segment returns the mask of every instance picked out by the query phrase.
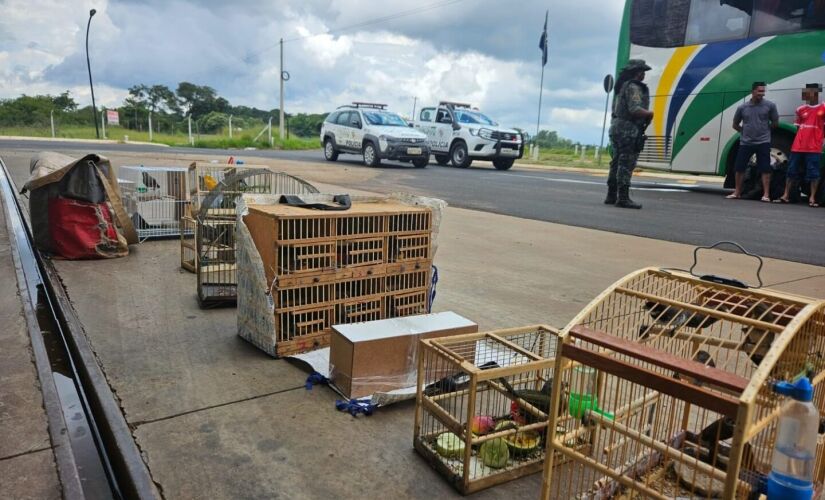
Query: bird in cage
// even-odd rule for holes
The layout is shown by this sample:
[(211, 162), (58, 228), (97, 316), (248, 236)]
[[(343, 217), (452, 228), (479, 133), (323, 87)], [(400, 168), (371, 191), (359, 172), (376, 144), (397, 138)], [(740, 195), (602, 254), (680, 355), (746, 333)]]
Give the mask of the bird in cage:
[[(715, 368), (716, 366), (715, 362), (712, 357), (708, 352), (703, 350), (698, 350), (693, 357), (693, 361), (698, 362), (708, 367)], [(698, 386), (702, 386), (703, 385), (701, 381), (695, 378), (690, 381), (694, 384)], [(673, 375), (677, 380), (681, 380), (681, 375), (675, 371)]]
[(160, 186), (157, 180), (146, 172), (147, 171), (142, 171), (141, 174), (142, 180), (142, 184), (149, 190), (156, 190), (160, 188)]
[[(542, 386), (541, 390), (523, 389), (516, 389), (504, 378), (499, 378), (498, 380), (504, 388), (513, 401), (511, 404), (511, 416), (515, 422), (524, 425), (537, 422), (538, 418), (535, 414), (526, 409), (523, 404), (518, 401), (520, 399), (528, 403), (545, 414), (549, 414), (552, 403), (552, 397), (553, 379), (546, 380)], [(559, 406), (558, 415), (561, 416), (566, 405), (563, 399)], [(566, 398), (567, 386), (563, 381), (562, 386), (563, 398)]]
[[(697, 312), (681, 309), (677, 307), (653, 301), (646, 301), (644, 306), (648, 311), (652, 319), (657, 322), (670, 326), (674, 331), (682, 327), (694, 328), (698, 329), (705, 328), (714, 324), (719, 318), (707, 316)], [(692, 303), (693, 305), (702, 306), (702, 304)]]
[[(769, 350), (775, 338), (775, 333), (770, 331), (750, 326), (744, 326), (743, 331), (745, 338), (742, 344), (742, 348), (756, 365), (760, 364)], [(748, 308), (747, 317), (769, 323), (776, 323), (777, 317), (770, 311), (770, 307), (762, 303), (758, 303)]]
[[(426, 386), (423, 392), (426, 396), (433, 396), (457, 391), (462, 389), (470, 382), (470, 376), (461, 370), (456, 373), (446, 376), (439, 380)], [(494, 361), (490, 361), (478, 366), (483, 370), (499, 367), (498, 363)]]

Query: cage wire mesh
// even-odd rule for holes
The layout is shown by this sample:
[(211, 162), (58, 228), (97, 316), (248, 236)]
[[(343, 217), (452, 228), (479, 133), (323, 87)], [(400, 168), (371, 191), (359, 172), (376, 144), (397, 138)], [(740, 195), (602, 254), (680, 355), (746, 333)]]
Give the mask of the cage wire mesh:
[(187, 187), (187, 169), (182, 167), (148, 166), (140, 165), (138, 166), (121, 166), (118, 170), (118, 180), (125, 209), (132, 222), (141, 241), (151, 238), (178, 236), (181, 232), (180, 219), (189, 213), (189, 193)]
[[(280, 172), (274, 172), (264, 167), (206, 164), (194, 163), (189, 169), (194, 214), (195, 236), (194, 240), (195, 256), (194, 268), (197, 275), (197, 291), (199, 302), (203, 307), (235, 302), (237, 295), (237, 270), (235, 241), (236, 203), (243, 194), (302, 195), (319, 192), (315, 187), (299, 178)], [(191, 249), (191, 241), (181, 238), (182, 267), (189, 268), (188, 259)]]
[[(549, 428), (553, 369), (558, 346), (558, 332), (544, 325), (520, 328), (422, 341), (419, 351), (418, 384), (414, 441), (415, 448), (461, 492), (466, 494), (541, 470), (545, 457), (545, 444)], [(559, 420), (553, 434), (564, 434), (572, 419), (568, 417)], [(575, 448), (584, 444), (570, 439), (568, 445)]]
[[(555, 369), (558, 412), (551, 417), (555, 423), (572, 416), (573, 429), (551, 440), (551, 449), (573, 460), (552, 469), (553, 461), (548, 459), (542, 498), (758, 498), (770, 469), (778, 421), (785, 399), (772, 393), (773, 383), (809, 375), (815, 387), (814, 403), (823, 415), (825, 396), (822, 386), (825, 346), (825, 303), (765, 289), (750, 289), (709, 282), (684, 272), (646, 269), (625, 278), (598, 297), (564, 329)], [(822, 489), (824, 440), (820, 433), (816, 455), (811, 461), (818, 487)], [(568, 439), (586, 439), (588, 447), (577, 451), (566, 445)]]

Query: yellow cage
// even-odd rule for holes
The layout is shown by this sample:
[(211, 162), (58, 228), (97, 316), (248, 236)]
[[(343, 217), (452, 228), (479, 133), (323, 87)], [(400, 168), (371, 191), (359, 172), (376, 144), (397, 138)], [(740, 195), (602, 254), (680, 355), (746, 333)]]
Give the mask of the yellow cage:
[[(551, 425), (573, 416), (575, 425), (566, 435), (554, 435), (547, 448), (571, 460), (554, 468), (554, 454), (548, 452), (541, 498), (757, 498), (770, 470), (778, 420), (786, 399), (773, 393), (772, 383), (808, 375), (814, 385), (814, 403), (823, 414), (825, 398), (822, 381), (825, 376), (825, 302), (775, 291), (720, 284), (683, 272), (648, 268), (627, 276), (602, 293), (566, 326), (560, 334), (560, 355), (555, 359), (554, 394)], [(824, 473), (823, 442), (821, 434), (814, 461), (816, 488), (821, 492)], [(590, 446), (576, 450), (564, 444), (571, 438), (584, 438)]]

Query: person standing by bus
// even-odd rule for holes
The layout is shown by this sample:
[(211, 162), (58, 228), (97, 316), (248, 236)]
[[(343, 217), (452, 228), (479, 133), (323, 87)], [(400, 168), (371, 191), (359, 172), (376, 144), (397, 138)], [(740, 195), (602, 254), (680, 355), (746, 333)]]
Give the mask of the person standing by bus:
[(771, 129), (777, 127), (779, 119), (776, 105), (772, 102), (765, 99), (766, 86), (765, 82), (753, 82), (752, 87), (751, 99), (738, 107), (733, 118), (733, 128), (741, 134), (739, 147), (735, 161), (735, 191), (725, 198), (732, 199), (741, 199), (744, 180), (752, 156), (756, 154), (757, 169), (761, 176), (763, 194), (761, 201), (770, 203), (771, 163)]
[(643, 83), (645, 72), (651, 69), (642, 59), (631, 59), (620, 73), (617, 86), (617, 94), (614, 102), (612, 119), (609, 134), (613, 151), (608, 178), (608, 193), (604, 203), (623, 208), (641, 209), (642, 205), (632, 201), (629, 196), (631, 180), (639, 155), (644, 146), (645, 137), (644, 132), (653, 117), (653, 112), (649, 110), (650, 98), (648, 87)]
[(795, 123), (799, 127), (792, 147), (784, 195), (775, 202), (789, 203), (791, 190), (802, 178), (810, 183), (809, 200), (809, 206), (818, 207), (816, 196), (820, 175), (820, 159), (825, 138), (825, 104), (819, 103), (819, 94), (822, 89), (821, 84), (807, 84), (802, 93), (802, 99), (807, 103), (797, 108)]

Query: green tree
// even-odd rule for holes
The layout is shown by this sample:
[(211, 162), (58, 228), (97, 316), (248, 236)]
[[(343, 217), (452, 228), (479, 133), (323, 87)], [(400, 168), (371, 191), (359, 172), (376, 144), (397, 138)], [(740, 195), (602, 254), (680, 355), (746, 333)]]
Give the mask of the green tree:
[[(185, 114), (190, 114), (196, 119), (209, 113), (216, 110), (216, 101), (218, 98), (215, 90), (208, 86), (201, 86), (188, 82), (179, 82), (176, 93), (182, 109)], [(221, 105), (225, 102), (228, 107), (228, 102), (223, 98)]]

